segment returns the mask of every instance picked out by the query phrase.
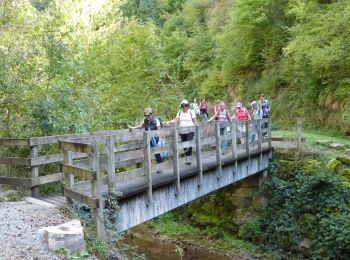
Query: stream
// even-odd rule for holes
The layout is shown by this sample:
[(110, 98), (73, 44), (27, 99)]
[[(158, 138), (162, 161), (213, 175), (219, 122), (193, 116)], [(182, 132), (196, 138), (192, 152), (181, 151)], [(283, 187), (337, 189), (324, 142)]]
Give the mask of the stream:
[[(126, 252), (129, 259), (143, 259), (142, 254), (146, 259), (157, 260), (176, 260), (180, 259), (187, 260), (193, 260), (197, 259), (206, 260), (226, 260), (231, 258), (225, 256), (217, 255), (210, 251), (209, 250), (196, 248), (189, 245), (180, 247), (176, 245), (176, 243), (167, 239), (155, 239), (154, 231), (145, 225), (140, 225), (128, 230), (130, 231), (126, 234), (121, 242), (131, 249)], [(134, 254), (137, 253), (138, 257)]]

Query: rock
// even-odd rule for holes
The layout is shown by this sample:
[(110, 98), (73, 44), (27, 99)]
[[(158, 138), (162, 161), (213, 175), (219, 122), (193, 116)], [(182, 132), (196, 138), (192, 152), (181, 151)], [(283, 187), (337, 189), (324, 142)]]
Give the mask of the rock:
[(343, 168), (344, 170), (345, 166), (340, 161), (336, 159), (332, 159), (327, 165), (326, 167), (327, 169), (328, 170), (333, 173), (339, 173)]
[(340, 175), (342, 180), (345, 182), (349, 183), (350, 185), (350, 168), (344, 168), (346, 169), (342, 169), (339, 174)]
[(337, 149), (335, 148), (339, 148), (344, 147), (344, 145), (339, 143), (333, 143), (329, 144), (329, 147), (334, 148)]
[(324, 164), (320, 161), (312, 159), (307, 159), (309, 160), (303, 160), (300, 162), (301, 166), (305, 173), (313, 175), (318, 173), (322, 171), (324, 168)]
[(72, 252), (76, 252), (85, 250), (85, 244), (83, 228), (79, 220), (76, 219), (57, 226), (52, 226), (43, 228), (38, 231), (44, 233), (45, 240), (48, 244), (49, 249), (54, 251), (62, 247), (66, 248)]
[(318, 140), (317, 139), (316, 144), (325, 145), (329, 144), (329, 141), (325, 140)]
[(350, 159), (344, 156), (339, 156), (337, 157), (336, 158), (336, 159), (344, 164), (350, 165)]

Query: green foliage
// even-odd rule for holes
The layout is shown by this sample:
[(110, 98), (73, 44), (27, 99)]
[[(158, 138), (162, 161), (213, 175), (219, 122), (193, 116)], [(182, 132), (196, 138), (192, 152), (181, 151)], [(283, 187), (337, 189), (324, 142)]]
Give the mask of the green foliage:
[(316, 259), (344, 259), (348, 258), (350, 254), (349, 225), (350, 210), (349, 206), (350, 200), (350, 190), (343, 186), (339, 178), (329, 174), (320, 172), (316, 175), (308, 175), (299, 170), (295, 170), (286, 181), (286, 178), (281, 179), (276, 171), (270, 174), (264, 182), (263, 187), (263, 193), (268, 199), (268, 205), (265, 213), (262, 217), (263, 223), (262, 227), (264, 234), (261, 238), (265, 248), (271, 250), (277, 250), (286, 255), (291, 254), (304, 258), (306, 257)]
[(262, 235), (262, 219), (258, 217), (253, 217), (249, 219), (239, 227), (238, 237), (244, 240), (250, 241), (254, 243), (257, 243), (261, 237)]
[(68, 249), (64, 248), (59, 248), (56, 252), (57, 254), (64, 257), (64, 259), (71, 260), (79, 260), (90, 259), (90, 254), (85, 251), (79, 252), (72, 254)]

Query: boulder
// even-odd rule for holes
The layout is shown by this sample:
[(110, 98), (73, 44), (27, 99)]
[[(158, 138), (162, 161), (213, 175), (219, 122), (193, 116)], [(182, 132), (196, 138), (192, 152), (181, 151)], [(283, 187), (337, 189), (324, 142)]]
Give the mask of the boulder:
[(48, 245), (49, 249), (54, 251), (62, 247), (67, 249), (72, 252), (76, 252), (85, 250), (85, 244), (83, 228), (80, 221), (76, 219), (57, 226), (52, 226), (43, 228), (38, 231), (44, 234), (44, 238)]
[(339, 173), (342, 169), (346, 168), (341, 161), (340, 161), (336, 159), (332, 159), (331, 162), (330, 160), (326, 167), (327, 169), (328, 170), (333, 173)]
[(329, 144), (329, 147), (334, 148), (337, 149), (335, 148), (340, 148), (344, 147), (344, 144), (336, 143), (333, 143)]
[(344, 168), (346, 169), (342, 169), (339, 174), (341, 176), (342, 180), (350, 184), (350, 168)]
[(336, 159), (344, 164), (349, 165), (350, 165), (350, 159), (347, 157), (343, 156), (339, 156), (337, 157), (336, 158)]

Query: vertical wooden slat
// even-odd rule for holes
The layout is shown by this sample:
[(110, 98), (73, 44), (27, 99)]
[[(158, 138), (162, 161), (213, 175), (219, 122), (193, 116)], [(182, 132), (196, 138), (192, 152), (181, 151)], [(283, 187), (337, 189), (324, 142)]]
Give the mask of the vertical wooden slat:
[(116, 180), (115, 169), (115, 161), (114, 148), (115, 148), (114, 144), (114, 140), (113, 136), (108, 136), (106, 139), (106, 145), (107, 163), (108, 181), (109, 191), (115, 191)]
[(301, 148), (302, 138), (302, 120), (299, 116), (297, 119), (297, 147), (298, 149)]
[(148, 133), (147, 131), (143, 133), (144, 147), (144, 162), (145, 170), (146, 182), (148, 186), (147, 193), (147, 205), (149, 205), (153, 202), (152, 183), (151, 161), (150, 143), (150, 140), (149, 131)]
[[(38, 146), (36, 145), (30, 147), (30, 157), (33, 158), (38, 157)], [(39, 177), (39, 167), (37, 166), (32, 166), (31, 169), (31, 176), (32, 178), (36, 178)], [(31, 193), (33, 197), (38, 197), (39, 195), (39, 188), (38, 186), (35, 186), (31, 187)]]
[(216, 156), (216, 161), (219, 168), (219, 171), (217, 171), (217, 178), (220, 178), (221, 176), (222, 168), (222, 164), (221, 157), (222, 159), (221, 144), (220, 126), (220, 123), (216, 123)]
[(173, 130), (173, 164), (174, 174), (176, 178), (176, 195), (179, 195), (180, 193), (180, 176), (179, 157), (179, 152), (180, 154), (178, 147), (178, 130), (179, 129), (175, 128)]
[(271, 136), (272, 132), (271, 119), (272, 118), (268, 118), (267, 120), (268, 124), (268, 143), (270, 149), (272, 146), (272, 134)]
[(238, 154), (237, 153), (237, 137), (236, 122), (235, 119), (232, 123), (232, 153), (234, 158), (237, 159)]
[(89, 156), (89, 161), (91, 169), (96, 172), (96, 181), (92, 181), (91, 183), (92, 189), (92, 194), (93, 196), (98, 198), (99, 199), (98, 204), (96, 208), (92, 207), (92, 215), (96, 226), (97, 236), (99, 239), (104, 240), (106, 239), (104, 222), (103, 207), (103, 200), (101, 186), (101, 180), (100, 171), (99, 160), (100, 162), (99, 155), (99, 148), (98, 143), (94, 140), (93, 139), (92, 148), (92, 152)]
[(262, 153), (262, 135), (261, 130), (262, 132), (261, 123), (261, 119), (260, 119), (258, 120), (257, 121), (257, 128), (258, 134), (257, 132), (258, 142), (258, 149), (260, 153), (259, 158), (259, 170), (262, 166), (262, 158), (263, 160)]
[[(65, 188), (72, 189), (73, 191), (74, 187), (74, 176), (70, 174), (65, 172), (64, 175), (64, 180)], [(64, 163), (69, 165), (73, 165), (73, 161), (72, 152), (68, 150), (64, 150), (63, 152), (64, 156)], [(68, 197), (66, 197), (67, 203), (70, 204), (72, 203), (72, 200)]]
[(202, 156), (201, 149), (202, 151), (201, 133), (201, 127), (202, 126), (198, 125), (196, 127), (196, 153), (197, 163), (197, 167), (199, 174), (199, 181), (198, 186), (200, 186), (201, 187), (203, 183), (203, 169), (202, 160)]
[(245, 130), (246, 130), (245, 134), (246, 150), (246, 154), (249, 155), (250, 153), (250, 148), (249, 143), (250, 145), (249, 136), (249, 122), (247, 119), (245, 122)]

